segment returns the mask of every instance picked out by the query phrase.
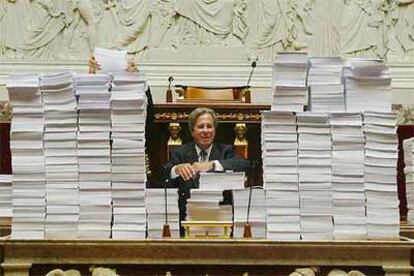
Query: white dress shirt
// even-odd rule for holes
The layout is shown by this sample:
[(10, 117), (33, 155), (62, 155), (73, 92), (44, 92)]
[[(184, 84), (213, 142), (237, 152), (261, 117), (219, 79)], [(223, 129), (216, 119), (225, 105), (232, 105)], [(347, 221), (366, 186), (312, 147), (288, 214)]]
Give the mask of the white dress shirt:
[[(217, 160), (212, 160), (210, 161), (214, 162), (214, 171), (221, 172), (219, 171), (224, 171), (224, 169), (220, 162)], [(171, 170), (170, 174), (170, 178), (173, 179), (174, 179), (180, 176), (179, 175), (175, 173), (175, 170), (176, 166), (174, 166)], [(195, 148), (197, 153), (198, 158), (198, 162), (201, 162), (201, 154), (200, 156), (201, 151), (203, 150), (196, 145), (195, 144)], [(209, 159), (211, 151), (213, 145), (210, 145), (205, 151), (207, 154), (206, 160), (209, 161)]]

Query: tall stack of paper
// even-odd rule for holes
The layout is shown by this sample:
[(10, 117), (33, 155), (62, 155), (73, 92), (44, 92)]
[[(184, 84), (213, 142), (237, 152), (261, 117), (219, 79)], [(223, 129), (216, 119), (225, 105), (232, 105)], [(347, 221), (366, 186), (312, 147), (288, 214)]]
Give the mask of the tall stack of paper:
[(332, 148), (329, 120), (328, 114), (323, 113), (297, 113), (298, 134), (298, 162), (300, 209), (301, 235), (303, 240), (333, 240), (332, 206), (331, 173), (331, 146)]
[(332, 141), (332, 179), (333, 201), (334, 237), (337, 240), (348, 240), (353, 239), (362, 240), (366, 239), (366, 225), (365, 204), (364, 181), (364, 139), (362, 127), (362, 117), (360, 113), (332, 113), (330, 118)]
[(244, 189), (245, 173), (243, 172), (225, 172), (223, 173), (200, 173), (199, 186), (199, 190), (211, 190), (220, 191), (236, 189)]
[(314, 112), (320, 112), (337, 111), (335, 112), (345, 111), (345, 100), (344, 87), (342, 83), (342, 74), (343, 60), (339, 57), (311, 57), (309, 60), (308, 84), (310, 93), (310, 109)]
[(12, 205), (13, 211), (11, 238), (22, 239), (44, 239), (45, 215), (46, 210), (45, 203), (45, 165), (43, 143), (44, 119), (44, 113), (43, 106), (39, 84), (39, 75), (12, 75), (7, 86), (11, 103), (13, 110), (13, 117), (11, 125), (10, 138), (10, 144), (12, 161), (13, 179), (13, 194)]
[(273, 63), (273, 92), (271, 110), (284, 111), (303, 111), (307, 101), (307, 88), (306, 83), (308, 62), (306, 53), (279, 53), (276, 57)]
[[(234, 223), (233, 236), (235, 238), (243, 238), (245, 224), (248, 222), (251, 227), (252, 237), (256, 239), (266, 239), (266, 207), (265, 190), (261, 189), (253, 188), (247, 188), (248, 189), (233, 190)], [(251, 198), (250, 195), (250, 189), (251, 189)], [(248, 201), (250, 196), (250, 202)]]
[(405, 164), (404, 172), (405, 172), (406, 189), (407, 205), (408, 211), (407, 216), (407, 220), (410, 224), (414, 224), (414, 137), (410, 138), (403, 141), (404, 162)]
[(297, 151), (298, 147), (296, 118), (293, 112), (284, 112), (264, 111), (262, 114), (262, 151), (264, 188), (266, 189), (267, 233), (267, 239), (296, 240), (300, 240), (299, 198), (298, 169), (297, 162)]
[(390, 112), (392, 103), (391, 94), (391, 78), (387, 69), (383, 61), (379, 60), (355, 59), (351, 59), (348, 64), (344, 68), (344, 77), (346, 93), (346, 110), (350, 112), (361, 112), (365, 110), (373, 110), (386, 112)]
[(76, 83), (76, 92), (79, 96), (79, 121), (78, 144), (79, 174), (80, 204), (80, 209), (78, 233), (78, 237), (83, 238), (109, 239), (111, 232), (112, 208), (111, 203), (112, 199), (111, 188), (111, 170), (110, 147), (111, 116), (110, 109), (110, 94), (108, 90), (110, 79), (108, 75), (78, 75), (75, 77)]
[[(232, 205), (220, 205), (220, 202), (223, 201), (223, 189), (221, 189), (216, 185), (211, 189), (192, 189), (190, 199), (187, 200), (186, 208), (187, 212), (186, 221), (233, 221), (233, 214)], [(191, 234), (194, 236), (224, 236), (224, 228), (215, 228), (199, 226), (195, 227), (191, 227)], [(223, 180), (225, 181), (226, 177), (224, 176)], [(200, 177), (200, 179), (204, 177)]]
[(46, 75), (41, 75), (40, 84), (45, 113), (45, 126), (44, 141), (46, 172), (46, 219), (45, 238), (51, 239), (56, 238), (76, 238), (78, 225), (79, 211), (79, 192), (78, 188), (79, 184), (77, 150), (77, 133), (78, 129), (77, 124), (77, 104), (74, 91), (72, 73), (68, 72)]
[(396, 115), (392, 113), (372, 111), (364, 111), (364, 118), (365, 154), (364, 176), (365, 180), (366, 207), (367, 219), (367, 235), (368, 239), (395, 240), (399, 240), (399, 204), (397, 186), (397, 170), (398, 148), (398, 140), (396, 132)]
[[(111, 99), (112, 145), (111, 157), (112, 159), (112, 196), (114, 208), (122, 208), (124, 212), (131, 212), (138, 207), (145, 207), (145, 183), (146, 179), (145, 168), (145, 128), (147, 100), (145, 95), (146, 83), (145, 77), (142, 73), (134, 72), (117, 72), (113, 74), (113, 83)], [(119, 218), (114, 213), (114, 222), (112, 228), (112, 236), (114, 239), (121, 238), (127, 238), (126, 234), (129, 233), (131, 238), (145, 238), (145, 232), (146, 220), (140, 221), (123, 220)]]
[(180, 238), (179, 227), (179, 220), (178, 197), (177, 189), (145, 189), (145, 201), (147, 213), (147, 231), (148, 235), (147, 238), (158, 239), (162, 237), (163, 229), (164, 224), (168, 223), (171, 233), (172, 238)]
[(12, 217), (12, 196), (13, 192), (12, 187), (12, 175), (0, 175), (0, 217)]

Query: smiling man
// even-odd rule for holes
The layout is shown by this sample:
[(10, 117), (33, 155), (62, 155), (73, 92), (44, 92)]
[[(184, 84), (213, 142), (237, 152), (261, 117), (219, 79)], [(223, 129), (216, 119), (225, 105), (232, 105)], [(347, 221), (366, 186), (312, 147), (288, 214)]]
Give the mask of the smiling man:
[(250, 170), (251, 166), (250, 162), (241, 158), (237, 154), (234, 146), (221, 143), (217, 143), (214, 141), (216, 133), (217, 121), (217, 115), (212, 109), (206, 108), (197, 108), (190, 113), (188, 121), (189, 125), (189, 129), (193, 138), (193, 142), (183, 145), (178, 148), (172, 150), (170, 154), (170, 159), (164, 167), (166, 171), (165, 173), (170, 176), (172, 185), (179, 188), (179, 198), (180, 220), (185, 220), (185, 210), (186, 202), (190, 195), (190, 189), (199, 187), (199, 172), (217, 172), (229, 170), (236, 171), (246, 171)]

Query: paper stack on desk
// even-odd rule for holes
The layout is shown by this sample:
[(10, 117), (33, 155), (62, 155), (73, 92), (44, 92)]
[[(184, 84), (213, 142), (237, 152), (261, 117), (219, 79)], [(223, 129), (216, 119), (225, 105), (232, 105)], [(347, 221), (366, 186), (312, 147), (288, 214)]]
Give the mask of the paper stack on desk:
[(298, 165), (299, 185), (300, 207), (301, 235), (303, 240), (333, 240), (332, 206), (331, 173), (331, 163), (332, 165), (331, 150), (332, 145), (328, 113), (297, 113), (298, 135)]
[[(233, 221), (233, 209), (231, 204), (225, 205), (218, 204), (223, 200), (223, 190), (217, 189), (210, 190), (200, 189), (192, 189), (190, 199), (188, 199), (186, 207), (187, 211), (186, 221)], [(196, 237), (215, 236), (219, 237), (224, 235), (224, 228), (218, 227), (213, 228), (201, 226), (193, 226), (191, 229), (191, 235)], [(232, 177), (228, 175), (230, 179)], [(201, 176), (200, 181), (201, 183)]]
[[(234, 223), (233, 236), (235, 238), (243, 238), (245, 224), (248, 222), (251, 227), (252, 237), (256, 239), (266, 239), (266, 207), (265, 190), (256, 188), (247, 188), (240, 190), (233, 190)], [(252, 189), (251, 194), (250, 209), (248, 215), (250, 189)]]
[[(177, 189), (167, 189), (165, 192), (165, 189), (146, 189), (145, 192), (146, 193), (145, 198), (147, 213), (147, 228), (148, 238), (154, 239), (158, 239), (162, 238), (163, 227), (166, 222), (166, 213), (167, 215), (167, 221), (170, 228), (172, 238), (180, 238), (179, 227), (179, 220), (178, 197)], [(167, 206), (165, 206), (167, 202)]]
[(199, 190), (220, 191), (236, 189), (243, 189), (245, 180), (245, 172), (224, 172), (222, 173), (200, 173), (199, 186)]
[(273, 93), (271, 106), (271, 110), (280, 111), (303, 111), (304, 107), (307, 103), (307, 90), (306, 83), (308, 62), (306, 53), (278, 53), (273, 63), (273, 74), (272, 78), (273, 82)]
[(299, 194), (297, 155), (298, 144), (297, 137), (297, 127), (296, 118), (293, 112), (288, 112), (264, 111), (262, 114), (262, 149), (263, 171), (264, 187), (266, 191), (267, 231), (267, 239), (278, 240), (300, 240)]
[(12, 217), (12, 196), (13, 192), (12, 187), (12, 175), (0, 175), (0, 217)]
[(111, 232), (112, 206), (111, 179), (110, 140), (111, 123), (110, 110), (110, 94), (109, 90), (110, 78), (108, 75), (78, 75), (75, 77), (76, 83), (76, 92), (79, 96), (79, 121), (78, 144), (79, 172), (80, 208), (78, 235), (79, 238), (109, 239)]
[(39, 82), (39, 76), (35, 74), (26, 74), (24, 75), (11, 75), (7, 87), (11, 104), (13, 109), (13, 116), (11, 124), (10, 137), (10, 145), (12, 161), (13, 179), (13, 197), (12, 202), (13, 212), (11, 237), (14, 239), (44, 239), (46, 207), (45, 196), (46, 185), (45, 168), (45, 161), (43, 145), (44, 121), (44, 112)]
[(404, 170), (405, 174), (406, 190), (407, 206), (408, 210), (407, 217), (407, 222), (413, 225), (414, 221), (414, 137), (403, 140), (404, 162), (405, 166)]
[(359, 59), (355, 58), (348, 61), (344, 68), (343, 76), (344, 78), (346, 93), (346, 110), (349, 112), (361, 112), (365, 110), (373, 110), (387, 112), (391, 111), (392, 98), (391, 89), (391, 78), (387, 69), (382, 60)]
[(331, 127), (332, 143), (332, 179), (333, 201), (334, 237), (337, 240), (366, 240), (366, 235), (365, 195), (364, 190), (364, 139), (362, 127), (362, 117), (360, 113), (331, 113), (330, 123)]
[(45, 238), (49, 239), (58, 238), (76, 238), (77, 236), (79, 213), (79, 171), (77, 155), (77, 138), (78, 126), (77, 103), (75, 96), (73, 78), (72, 73), (68, 72), (49, 74), (50, 75), (43, 74), (40, 78), (40, 84), (45, 113), (45, 124), (44, 143), (46, 170), (46, 215)]
[(345, 93), (344, 86), (342, 83), (342, 69), (344, 61), (339, 57), (311, 57), (309, 60), (309, 68), (307, 84), (309, 88), (310, 110), (314, 112), (345, 111)]
[[(142, 73), (134, 72), (132, 73), (121, 71), (113, 73), (113, 84), (111, 96), (112, 148), (111, 154), (112, 162), (112, 200), (114, 208), (123, 213), (129, 213), (137, 215), (141, 215), (142, 212), (136, 213), (137, 207), (145, 207), (145, 184), (146, 180), (145, 153), (145, 130), (147, 99), (145, 94), (146, 84), (145, 78)], [(119, 212), (114, 214), (114, 222), (112, 228), (112, 239), (139, 238), (145, 238), (146, 220), (124, 220), (123, 216), (119, 216)]]
[(372, 111), (365, 111), (363, 114), (364, 118), (365, 152), (364, 177), (365, 183), (366, 208), (367, 216), (367, 235), (368, 239), (386, 240), (399, 240), (399, 225), (400, 221), (399, 212), (399, 203), (397, 185), (398, 138), (396, 131), (396, 115), (392, 113)]

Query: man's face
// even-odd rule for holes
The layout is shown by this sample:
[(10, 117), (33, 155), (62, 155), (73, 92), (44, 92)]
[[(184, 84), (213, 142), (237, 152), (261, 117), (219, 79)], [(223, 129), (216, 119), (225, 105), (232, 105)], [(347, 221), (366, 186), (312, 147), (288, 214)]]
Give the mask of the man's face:
[(197, 119), (194, 127), (191, 132), (191, 134), (193, 138), (195, 143), (202, 149), (206, 149), (213, 143), (215, 136), (215, 129), (214, 122), (212, 117), (210, 113), (207, 113), (200, 115)]

